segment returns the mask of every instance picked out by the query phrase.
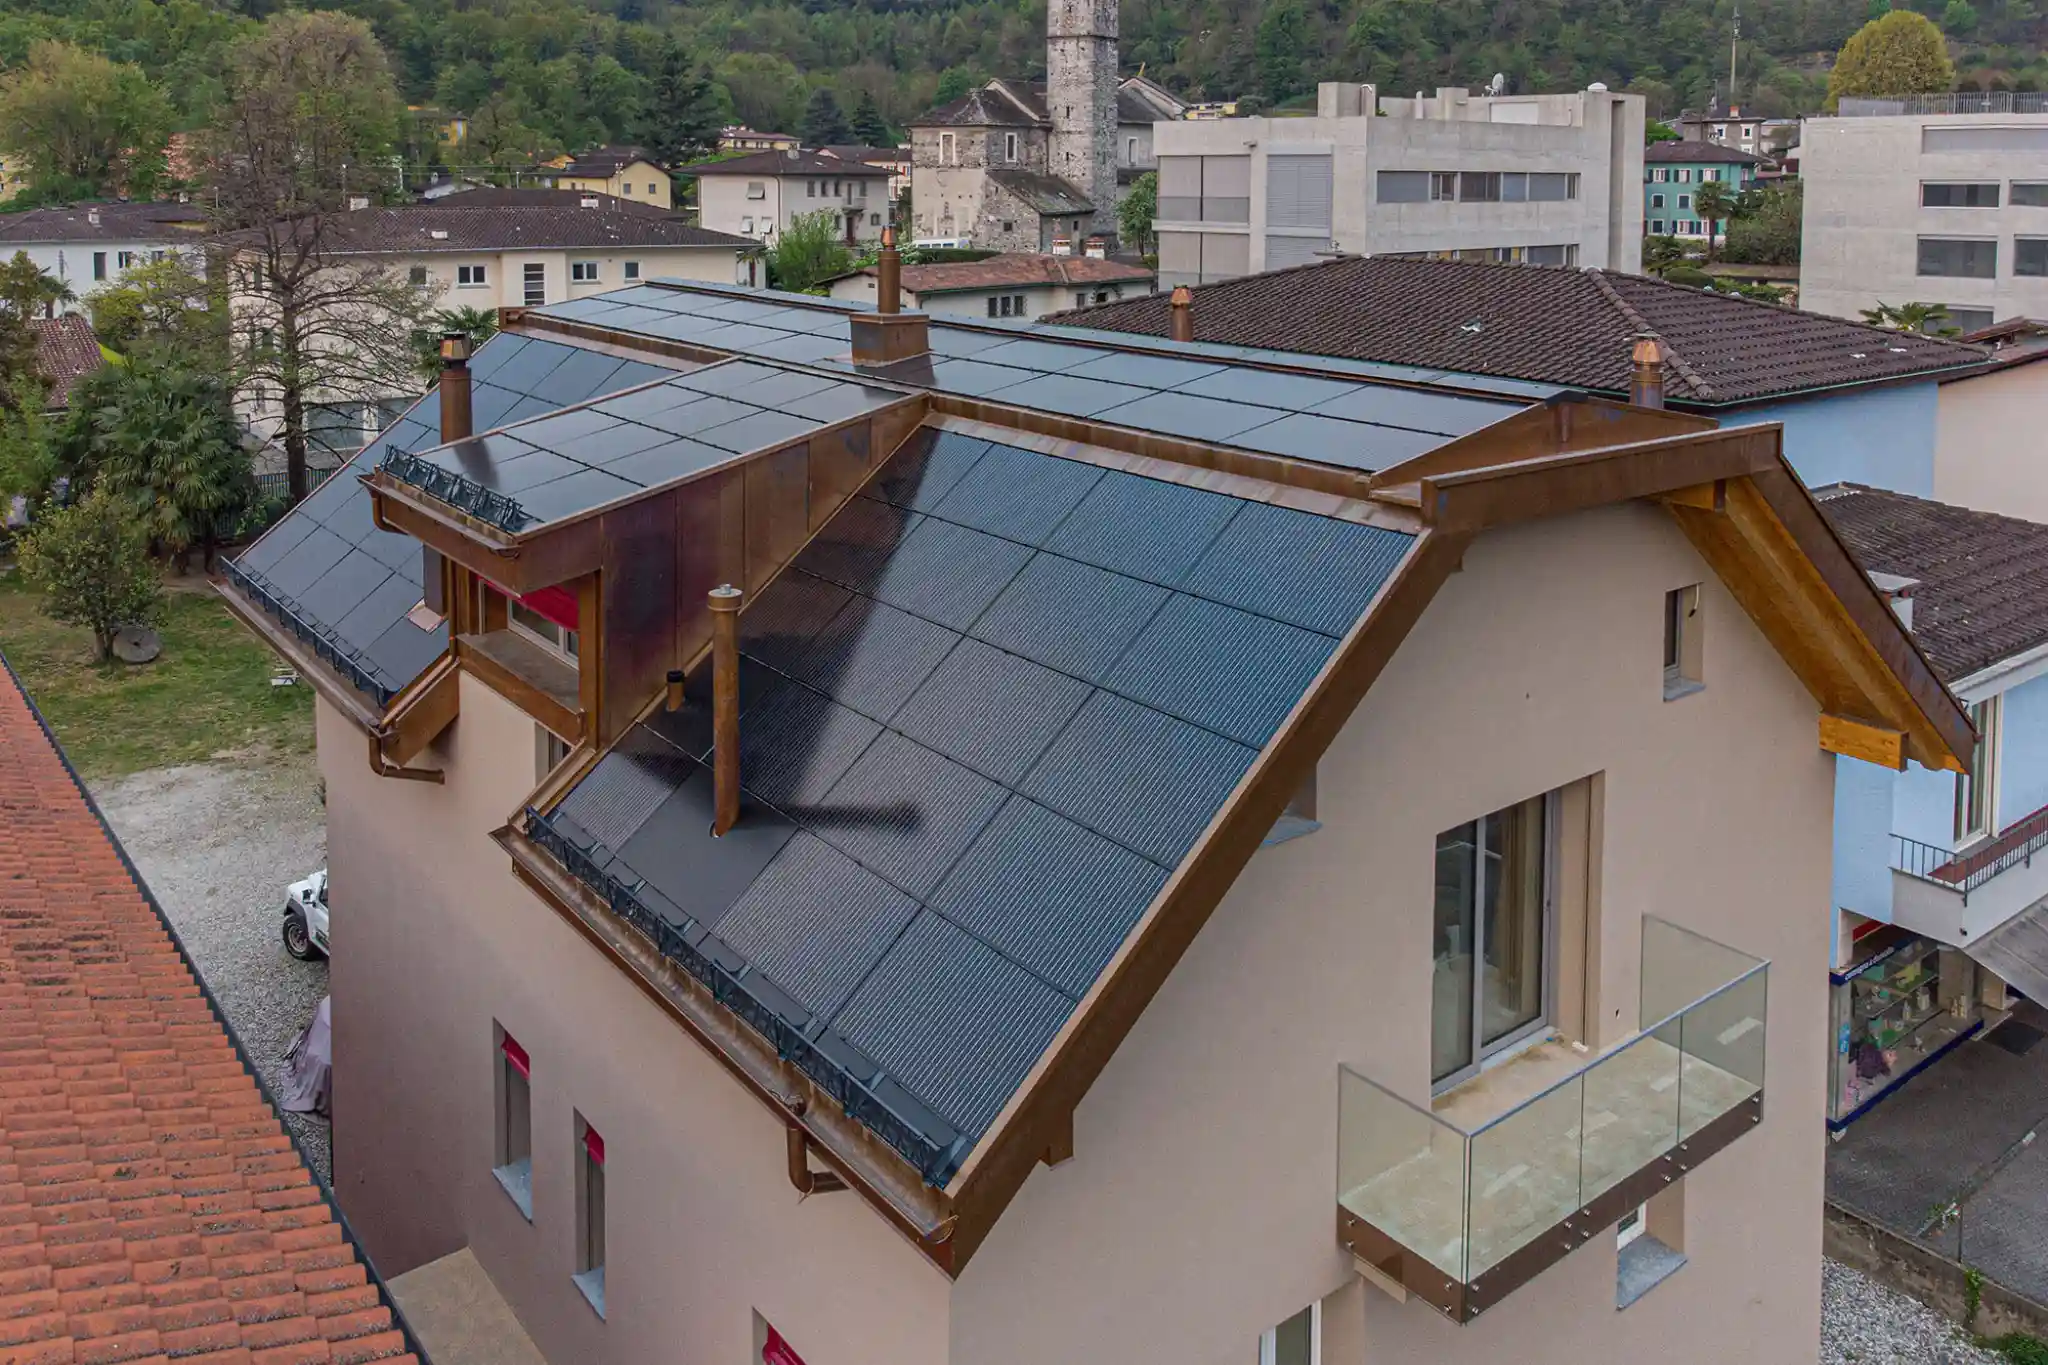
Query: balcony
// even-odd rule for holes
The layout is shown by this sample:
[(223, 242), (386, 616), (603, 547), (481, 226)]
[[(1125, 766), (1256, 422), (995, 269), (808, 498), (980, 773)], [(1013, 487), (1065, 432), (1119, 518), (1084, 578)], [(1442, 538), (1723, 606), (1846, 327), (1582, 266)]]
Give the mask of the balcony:
[(2048, 806), (2020, 818), (1997, 837), (1960, 852), (1916, 841), (1901, 835), (1890, 835), (1894, 922), (1913, 931), (1965, 948), (2048, 895), (2048, 857), (2035, 867), (2036, 856), (2048, 848)]
[(1469, 1109), (1456, 1090), (1426, 1110), (1346, 1067), (1339, 1070), (1338, 1237), (1381, 1285), (1422, 1298), (1459, 1323), (1468, 1322), (1762, 1120), (1768, 963), (1652, 917), (1644, 917), (1638, 1034), (1484, 1121), (1465, 1127), (1445, 1120), (1443, 1109)]

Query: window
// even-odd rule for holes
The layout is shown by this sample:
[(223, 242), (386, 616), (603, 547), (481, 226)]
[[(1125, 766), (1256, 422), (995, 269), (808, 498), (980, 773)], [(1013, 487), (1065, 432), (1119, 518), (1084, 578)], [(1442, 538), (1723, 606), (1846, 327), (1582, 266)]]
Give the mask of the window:
[(1649, 227), (1650, 233), (1657, 235), (1664, 235), (1665, 226), (1663, 220), (1651, 220)]
[(1138, 158), (1137, 141), (1135, 137), (1127, 138), (1126, 159), (1126, 165), (1136, 165)]
[(1529, 200), (1536, 202), (1560, 202), (1578, 199), (1579, 177), (1577, 173), (1529, 173)]
[(1927, 182), (1922, 184), (1922, 206), (1931, 207), (1998, 208), (2000, 200), (2000, 184), (1996, 182)]
[(459, 265), (457, 269), (457, 286), (484, 286), (487, 282), (487, 269), (486, 265)]
[(536, 782), (543, 780), (567, 758), (570, 748), (568, 742), (536, 723)]
[(497, 1027), (498, 1054), (496, 1060), (496, 1131), (493, 1174), (522, 1214), (530, 1223), (532, 1214), (530, 1060), (526, 1051), (503, 1027)]
[(1689, 209), (1692, 205), (1692, 197), (1688, 194), (1681, 194), (1677, 196), (1677, 202), (1676, 207), (1680, 209)]
[(1692, 179), (1692, 172), (1691, 168), (1677, 168), (1674, 173), (1674, 178), (1677, 183), (1690, 183)]
[(1995, 696), (1970, 706), (1970, 716), (1978, 736), (1972, 752), (1970, 775), (1957, 775), (1955, 795), (1955, 840), (1958, 844), (1994, 833), (1996, 828), (1996, 804), (2002, 698)]
[(1556, 245), (1534, 245), (1527, 247), (1520, 258), (1530, 264), (1543, 265), (1574, 265), (1577, 259), (1577, 244), (1560, 244)]
[(658, 197), (658, 192), (656, 183), (651, 182), (646, 185), (646, 195), (649, 197)]
[(939, 137), (940, 160), (941, 164), (957, 164), (956, 139), (953, 133), (941, 133)]
[(1012, 132), (1004, 134), (1004, 160), (1014, 163), (1018, 158), (1018, 137), (1016, 133)]
[(988, 317), (994, 318), (999, 316), (998, 310), (999, 304), (998, 298), (994, 296), (990, 296), (986, 302)]
[(1007, 234), (1014, 231), (1015, 225), (1013, 220), (1001, 220), (1000, 227), (1001, 232)]
[(1966, 335), (1990, 327), (1995, 319), (1992, 309), (1949, 305), (1945, 309), (1949, 323)]
[(1535, 1032), (1544, 1025), (1547, 1005), (1550, 904), (1547, 846), (1549, 797), (1535, 797), (1445, 832), (1437, 837), (1433, 943), (1432, 1078), (1439, 1086), (1474, 1073), (1485, 1057)]
[(1457, 196), (1457, 181), (1458, 177), (1456, 172), (1431, 172), (1431, 200), (1436, 201), (1454, 201)]
[(1320, 1305), (1318, 1301), (1262, 1334), (1258, 1355), (1258, 1365), (1320, 1365)]
[(1702, 690), (1702, 622), (1700, 616), (1700, 584), (1669, 590), (1665, 595), (1663, 630), (1663, 696), (1668, 701)]
[(1431, 177), (1429, 172), (1381, 170), (1377, 174), (1377, 201), (1384, 203), (1403, 203), (1426, 202), (1430, 200)]
[(2022, 182), (2016, 181), (2011, 183), (2009, 202), (2012, 206), (2048, 207), (2048, 182)]
[(1664, 193), (1653, 193), (1651, 196), (1651, 206), (1654, 208), (1661, 208), (1665, 207), (1666, 197)]
[(523, 298), (526, 306), (535, 307), (543, 305), (546, 301), (546, 277), (544, 263), (530, 263), (523, 267)]
[(514, 600), (509, 603), (508, 620), (512, 629), (543, 645), (566, 659), (574, 660), (579, 654), (579, 633), (545, 617), (522, 601)]
[(1712, 137), (1717, 140), (1727, 137), (1727, 131), (1726, 125), (1715, 125), (1713, 128)]
[(1094, 303), (1103, 303), (1109, 301), (1111, 296), (1110, 291), (1104, 290), (1097, 290), (1094, 295)]
[(765, 200), (765, 182), (749, 181), (746, 188), (746, 199), (751, 200)]
[(1088, 301), (1088, 296), (1086, 291), (1076, 291), (1074, 294), (1074, 303), (1075, 307), (1082, 307), (1086, 305)]
[(1918, 241), (1917, 273), (1921, 276), (1996, 278), (1997, 242), (1990, 239), (1960, 239), (1920, 237)]
[(427, 267), (422, 266), (409, 267), (408, 276), (409, 283), (415, 287), (423, 286), (427, 283), (428, 275)]
[(638, 280), (640, 276), (640, 262), (630, 260), (623, 263), (623, 278), (628, 281)]
[(575, 282), (595, 282), (599, 280), (599, 263), (595, 261), (578, 261), (571, 264), (571, 279)]
[(868, 221), (870, 227), (879, 227), (881, 224), (881, 216), (877, 213), (870, 213)]
[(1652, 169), (1651, 176), (1653, 183), (1666, 183), (1669, 179), (1668, 168), (1660, 167)]
[(2015, 276), (2048, 277), (2048, 238), (2015, 237), (2013, 269)]
[(1462, 202), (1499, 202), (1501, 197), (1500, 174), (1495, 172), (1463, 172), (1460, 176), (1459, 197)]
[(572, 1278), (601, 1319), (605, 1314), (604, 1285), (605, 1250), (605, 1144), (600, 1134), (580, 1115), (576, 1116), (577, 1157), (576, 1201), (578, 1238), (577, 1271)]

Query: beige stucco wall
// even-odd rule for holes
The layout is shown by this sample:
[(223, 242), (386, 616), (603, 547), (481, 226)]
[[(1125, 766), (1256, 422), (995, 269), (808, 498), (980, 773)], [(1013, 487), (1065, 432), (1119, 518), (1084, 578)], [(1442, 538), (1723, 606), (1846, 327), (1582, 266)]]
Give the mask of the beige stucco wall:
[[(488, 837), (535, 782), (534, 724), (485, 686), (463, 678), (460, 717), (439, 750), (451, 773), (446, 787), (372, 777), (360, 733), (322, 703), (318, 743), (327, 790), (334, 927), (335, 1166), (338, 1197), (383, 1273), (397, 1273), (467, 1243), (549, 1359), (561, 1365), (643, 1365), (655, 1361), (745, 1362), (757, 1310), (816, 1365), (918, 1365), (945, 1360), (947, 1281), (851, 1193), (801, 1200), (786, 1178), (783, 1128), (573, 930), (511, 879), (507, 857)], [(527, 1224), (492, 1176), (494, 1020), (514, 1035), (533, 1058), (534, 1220)], [(572, 1162), (577, 1112), (605, 1136), (608, 1192), (607, 1319), (600, 1322), (570, 1280), (575, 1252)]]
[[(1587, 1362), (1813, 1361), (1818, 1335), (1826, 917), (1832, 764), (1815, 746), (1816, 706), (1661, 513), (1633, 505), (1487, 537), (1476, 544), (1319, 767), (1317, 833), (1259, 853), (1078, 1110), (1073, 1162), (1037, 1170), (960, 1281), (954, 1298), (953, 1361), (987, 1365), (1084, 1359), (1246, 1363), (1261, 1331), (1353, 1278), (1334, 1240), (1337, 1068), (1343, 1062), (1425, 1104), (1428, 1097), (1433, 842), (1439, 830), (1599, 771), (1605, 775), (1599, 1011), (1611, 1031), (1635, 1021), (1640, 915), (1654, 912), (1772, 959), (1766, 1122), (1687, 1178), (1687, 1267), (1625, 1312), (1615, 1311), (1615, 1236), (1605, 1233), (1468, 1326), (1456, 1327), (1422, 1304), (1347, 1293), (1328, 1312), (1363, 1311), (1364, 1355), (1323, 1353), (1324, 1365)], [(1706, 690), (1672, 703), (1661, 700), (1662, 593), (1704, 579)]]
[[(1815, 705), (1661, 512), (1634, 504), (1486, 537), (1474, 546), (1319, 767), (1319, 832), (1258, 854), (1078, 1111), (1072, 1161), (1037, 1171), (954, 1287), (851, 1194), (797, 1200), (783, 1173), (781, 1131), (759, 1105), (552, 913), (514, 884), (487, 837), (533, 781), (532, 724), (466, 677), (445, 789), (371, 778), (358, 734), (321, 708), (335, 905), (336, 1168), (344, 1205), (387, 1272), (467, 1242), (555, 1362), (745, 1361), (756, 1310), (815, 1365), (1034, 1365), (1097, 1360), (1245, 1365), (1262, 1330), (1327, 1294), (1324, 1364), (1812, 1361), (1818, 1336), (1826, 915), (1833, 766), (1815, 747)], [(1635, 1018), (1640, 915), (1654, 912), (1773, 960), (1766, 1121), (1687, 1178), (1686, 1268), (1624, 1313), (1614, 1310), (1615, 1239), (1609, 1231), (1465, 1328), (1359, 1288), (1334, 1238), (1337, 1070), (1340, 1062), (1427, 1102), (1432, 846), (1439, 830), (1594, 773), (1604, 774), (1598, 1010), (1612, 1037)], [(516, 1034), (534, 1058), (536, 1221), (527, 1226), (490, 1176), (492, 1020)], [(572, 1109), (606, 1135), (611, 1196), (610, 1321), (600, 1326), (568, 1281)], [(1704, 579), (1705, 691), (1668, 704), (1661, 699), (1662, 593)]]
[(2041, 447), (2040, 428), (2048, 413), (2048, 359), (1939, 385), (1933, 495), (1937, 501), (2048, 523), (2048, 452)]
[[(1145, 296), (1155, 291), (1149, 279), (1059, 286), (1019, 286), (1000, 289), (970, 290), (921, 295), (906, 291), (905, 306), (932, 314), (988, 319), (988, 301), (1005, 294), (1024, 296), (1024, 311), (1009, 316), (1032, 319), (1077, 306), (1076, 295), (1085, 293), (1091, 301), (1098, 292), (1108, 295), (1104, 301)], [(837, 279), (829, 285), (831, 298), (871, 303), (876, 297), (877, 278), (865, 273)]]
[(562, 177), (557, 183), (560, 189), (593, 191), (667, 208), (672, 207), (670, 178), (667, 172), (649, 162), (635, 161), (620, 169), (619, 173), (610, 177)]

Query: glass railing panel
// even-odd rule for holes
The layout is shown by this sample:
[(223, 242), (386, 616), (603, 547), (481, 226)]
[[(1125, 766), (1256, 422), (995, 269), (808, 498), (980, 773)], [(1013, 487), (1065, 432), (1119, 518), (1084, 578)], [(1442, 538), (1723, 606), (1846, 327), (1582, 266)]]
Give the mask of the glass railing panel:
[(1580, 1208), (1580, 1140), (1585, 1073), (1579, 1073), (1490, 1123), (1470, 1138), (1468, 1278), (1474, 1278)]
[(1653, 916), (1643, 917), (1638, 1028), (1646, 1032), (1761, 965), (1762, 960)]
[(1585, 1085), (1582, 1170), (1582, 1203), (1587, 1204), (1671, 1151), (1680, 1139), (1682, 1035), (1678, 1020), (1671, 1020), (1600, 1059), (1583, 1073)]
[(1762, 1091), (1764, 1080), (1768, 970), (1761, 966), (1687, 1009), (1678, 1020), (1683, 1063), (1679, 1136), (1683, 1141)]
[(1460, 1282), (1466, 1278), (1468, 1168), (1466, 1136), (1426, 1112), (1347, 1068), (1341, 1068), (1338, 1166), (1339, 1204)]

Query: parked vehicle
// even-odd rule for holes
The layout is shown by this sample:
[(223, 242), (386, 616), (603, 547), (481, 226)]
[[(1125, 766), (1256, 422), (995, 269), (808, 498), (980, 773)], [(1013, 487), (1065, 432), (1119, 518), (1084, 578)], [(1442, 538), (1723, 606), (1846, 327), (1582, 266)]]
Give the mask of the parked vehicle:
[(308, 960), (326, 956), (329, 930), (328, 871), (323, 868), (289, 888), (284, 910), (282, 937), (287, 952), (297, 959)]

